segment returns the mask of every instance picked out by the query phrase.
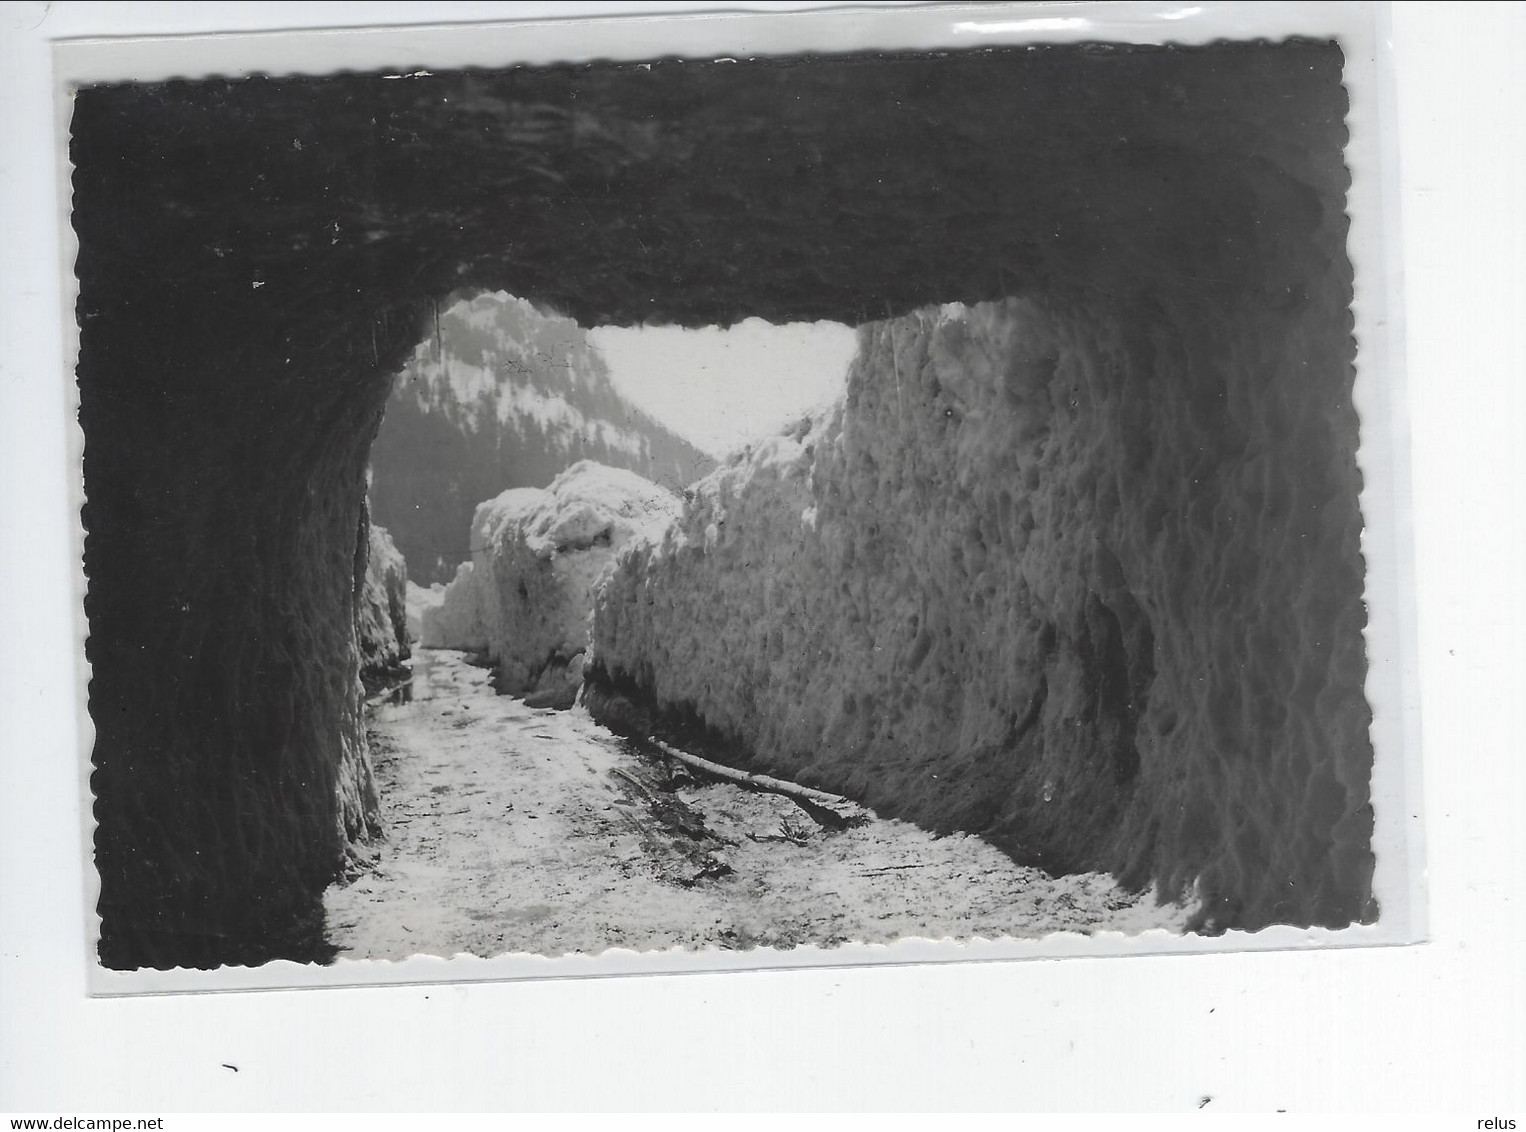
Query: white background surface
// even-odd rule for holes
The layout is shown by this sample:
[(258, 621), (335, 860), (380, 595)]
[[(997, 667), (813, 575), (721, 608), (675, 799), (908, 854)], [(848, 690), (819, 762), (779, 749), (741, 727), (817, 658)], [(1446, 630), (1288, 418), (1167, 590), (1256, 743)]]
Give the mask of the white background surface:
[[(702, 975), (528, 983), (87, 1000), (81, 959), (81, 868), (66, 388), (58, 355), (60, 305), (47, 36), (313, 26), (423, 18), (419, 4), (17, 5), (1, 8), (0, 206), (0, 666), (0, 1110), (74, 1112), (337, 1108), (801, 1108), (1193, 1109), (1208, 1095), (1213, 1109), (1449, 1109), (1471, 1117), (1519, 1115), (1526, 1102), (1522, 745), (1515, 725), (1523, 692), (1523, 431), (1526, 100), (1517, 57), (1526, 38), (1526, 9), (1503, 5), (1397, 5), (1393, 18), (1399, 90), (1420, 660), (1432, 942), (1412, 948)], [(570, 14), (571, 5), (452, 3), (428, 6), (430, 21)], [(676, 8), (676, 4), (578, 4), (599, 11)]]

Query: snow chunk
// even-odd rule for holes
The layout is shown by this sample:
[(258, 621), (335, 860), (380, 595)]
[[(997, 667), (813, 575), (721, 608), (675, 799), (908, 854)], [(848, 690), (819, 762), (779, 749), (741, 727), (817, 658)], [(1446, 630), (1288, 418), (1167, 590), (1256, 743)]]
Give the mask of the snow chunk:
[(673, 494), (634, 473), (583, 460), (560, 474), (545, 491), (517, 497), (510, 506), (503, 496), (482, 534), (489, 564), (481, 587), (488, 653), (497, 663), (500, 691), (542, 693), (549, 703), (570, 704), (580, 684), (594, 594), (611, 572), (618, 552), (632, 540), (655, 538), (680, 513), (680, 501)]

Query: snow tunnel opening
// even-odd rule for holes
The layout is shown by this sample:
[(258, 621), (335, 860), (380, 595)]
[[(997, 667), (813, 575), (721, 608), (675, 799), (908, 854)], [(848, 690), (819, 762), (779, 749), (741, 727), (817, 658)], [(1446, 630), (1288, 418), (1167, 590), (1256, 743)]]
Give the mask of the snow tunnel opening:
[[(842, 389), (855, 347), (854, 329), (828, 320), (782, 323), (740, 315), (730, 326), (584, 326), (548, 305), (496, 290), (458, 291), (434, 303), (423, 336), (400, 367), (370, 454), (367, 496), (373, 520), (388, 531), (408, 565), (409, 579), (425, 587), (442, 587), (484, 547), (472, 521), (476, 506), (511, 488), (548, 488), (557, 475), (582, 459), (632, 472), (678, 493), (732, 453), (819, 409)], [(599, 537), (596, 531), (578, 533), (579, 540)]]
[[(703, 475), (779, 433), (800, 430), (842, 396), (858, 340), (855, 329), (825, 320), (777, 325), (757, 317), (740, 317), (728, 327), (584, 327), (547, 306), (498, 291), (459, 292), (435, 304), (425, 335), (402, 364), (369, 455), (367, 509), (381, 537), (406, 564), (406, 587), (386, 600), (404, 611), (383, 631), (382, 666), (362, 666), (367, 687), (396, 684), (387, 702), (404, 703), (432, 693), (425, 649), (452, 648), (493, 672), (494, 687), (535, 707), (571, 707), (580, 688), (589, 645), (585, 630), (595, 590), (625, 544), (672, 519), (681, 499)], [(392, 639), (403, 643), (404, 680)]]
[[(1179, 891), (1202, 882), (1211, 928), (1370, 919), (1371, 819), (1351, 330), (1341, 49), (1333, 43), (1292, 40), (1202, 47), (1037, 47), (948, 53), (447, 72), (404, 83), (361, 74), (93, 86), (75, 93), (72, 135), (89, 660), (101, 957), (108, 966), (205, 966), (303, 956), (324, 888), (374, 829), (379, 804), (364, 736), (356, 580), (368, 465), (398, 369), (430, 334), (437, 298), (503, 290), (559, 311), (582, 327), (832, 321), (857, 328), (881, 360), (850, 394), (828, 444), (807, 430), (742, 457), (723, 483), (754, 488), (758, 509), (707, 517), (685, 536), (716, 554), (806, 545), (832, 584), (748, 589), (738, 624), (655, 625), (634, 602), (613, 605), (606, 676), (760, 744), (781, 767), (954, 828), (979, 827), (1032, 853)], [(897, 698), (837, 685), (820, 630), (920, 674)], [(1087, 632), (1119, 726), (1076, 725)], [(695, 631), (694, 656), (727, 653), (689, 684), (642, 641)], [(867, 743), (901, 726), (957, 753), (935, 770), (900, 739), (866, 762)], [(947, 600), (908, 601), (897, 571), (982, 613), (950, 627)], [(746, 547), (747, 529), (783, 523), (792, 539)], [(1131, 729), (1138, 758), (1094, 758)], [(764, 686), (795, 690), (786, 707), (757, 692)], [(1087, 620), (1092, 594), (1117, 622)]]

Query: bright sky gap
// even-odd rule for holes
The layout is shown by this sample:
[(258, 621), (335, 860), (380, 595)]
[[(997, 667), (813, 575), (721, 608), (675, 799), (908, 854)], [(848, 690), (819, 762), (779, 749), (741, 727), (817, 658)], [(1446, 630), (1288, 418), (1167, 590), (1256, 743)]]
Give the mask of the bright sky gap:
[(687, 439), (717, 457), (778, 430), (803, 413), (831, 400), (843, 390), (858, 337), (853, 329), (835, 322), (799, 323), (777, 326), (756, 317), (727, 328), (603, 327), (591, 330), (588, 338), (608, 362), (612, 381), (622, 394)]

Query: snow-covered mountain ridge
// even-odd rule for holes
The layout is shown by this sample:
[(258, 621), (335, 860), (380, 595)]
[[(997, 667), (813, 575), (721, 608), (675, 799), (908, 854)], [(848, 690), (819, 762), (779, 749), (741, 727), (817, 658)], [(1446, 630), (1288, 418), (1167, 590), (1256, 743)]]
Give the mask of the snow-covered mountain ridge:
[(473, 549), (462, 540), (478, 502), (515, 487), (543, 487), (565, 468), (584, 458), (628, 470), (675, 490), (709, 472), (715, 461), (626, 400), (612, 384), (606, 362), (577, 323), (500, 292), (459, 301), (438, 311), (432, 334), (419, 344), (398, 378), (372, 453), (371, 506), (377, 522), (389, 528), (409, 565), (410, 576), (423, 583), (448, 580)]

